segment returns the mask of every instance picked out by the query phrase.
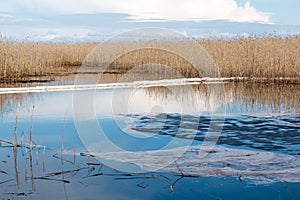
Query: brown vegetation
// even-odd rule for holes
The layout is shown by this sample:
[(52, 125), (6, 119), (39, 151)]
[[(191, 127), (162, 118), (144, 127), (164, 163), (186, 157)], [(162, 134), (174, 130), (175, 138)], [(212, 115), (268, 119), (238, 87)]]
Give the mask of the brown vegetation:
[[(239, 77), (276, 79), (285, 78), (300, 78), (300, 35), (284, 37), (267, 36), (260, 38), (252, 37), (229, 40), (216, 39), (218, 40), (202, 40), (198, 42), (210, 55), (219, 68), (220, 75), (223, 77)], [(76, 71), (86, 57), (96, 45), (95, 43), (79, 44), (53, 43), (41, 43), (13, 42), (0, 38), (0, 82), (16, 82), (28, 79), (28, 77), (35, 78), (44, 76), (45, 77), (69, 74), (69, 69), (73, 69), (72, 74)], [(186, 77), (198, 77), (203, 75), (196, 72), (188, 62), (179, 56), (162, 50), (145, 49), (135, 51), (120, 57), (112, 63), (98, 63), (98, 66), (104, 66), (110, 64), (113, 73), (123, 73), (134, 66), (152, 63), (170, 66), (181, 74)], [(111, 52), (115, 49), (121, 49), (122, 45), (113, 42)], [(177, 46), (181, 46), (181, 42), (178, 42)], [(181, 48), (186, 48), (183, 44)]]
[(56, 75), (57, 72), (64, 73), (65, 67), (76, 66), (80, 66), (82, 62), (86, 56), (95, 45), (93, 44), (67, 44), (59, 43), (61, 44), (49, 43), (38, 43), (16, 42), (6, 41), (0, 38), (0, 82), (10, 82), (21, 81), (30, 77), (35, 77), (37, 78), (42, 76), (49, 77), (52, 75)]
[(226, 41), (224, 40), (220, 40), (208, 41), (210, 40), (201, 41), (200, 43), (208, 52), (213, 58), (216, 63), (219, 67), (220, 72), (223, 77), (255, 77), (276, 78), (283, 77), (281, 78), (291, 77), (300, 78), (300, 35), (282, 38), (270, 36), (259, 38), (252, 37)]

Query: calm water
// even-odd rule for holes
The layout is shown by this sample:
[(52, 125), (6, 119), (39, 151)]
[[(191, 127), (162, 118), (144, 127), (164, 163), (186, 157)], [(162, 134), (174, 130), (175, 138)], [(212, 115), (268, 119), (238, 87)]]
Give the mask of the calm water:
[[(209, 86), (205, 85), (157, 87), (122, 89), (109, 89), (93, 91), (36, 93), (32, 94), (0, 94), (1, 115), (0, 132), (0, 199), (167, 199), (300, 199), (300, 123), (299, 100), (300, 86), (292, 85), (238, 84), (227, 83), (221, 87), (217, 84)], [(18, 146), (13, 149), (14, 127), (16, 131)], [(33, 146), (30, 150), (30, 129), (32, 123)], [(18, 109), (18, 124), (15, 123)]]

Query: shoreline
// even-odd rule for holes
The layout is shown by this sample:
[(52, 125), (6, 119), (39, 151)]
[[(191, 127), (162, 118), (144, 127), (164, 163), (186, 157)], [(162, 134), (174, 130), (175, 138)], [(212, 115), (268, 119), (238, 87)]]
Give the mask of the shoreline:
[(0, 94), (9, 94), (32, 93), (52, 92), (65, 91), (91, 90), (110, 89), (135, 88), (160, 87), (174, 86), (191, 85), (196, 85), (201, 84), (205, 85), (214, 84), (224, 84), (229, 82), (233, 82), (237, 83), (241, 82), (245, 83), (249, 83), (282, 84), (300, 84), (300, 79), (294, 78), (284, 78), (272, 79), (271, 83), (269, 78), (256, 78), (234, 77), (219, 77), (215, 78), (205, 77), (203, 78), (190, 78), (174, 79), (152, 80), (148, 80), (128, 82), (105, 83), (93, 84), (78, 84), (74, 83), (73, 85), (56, 85), (24, 87), (0, 87)]

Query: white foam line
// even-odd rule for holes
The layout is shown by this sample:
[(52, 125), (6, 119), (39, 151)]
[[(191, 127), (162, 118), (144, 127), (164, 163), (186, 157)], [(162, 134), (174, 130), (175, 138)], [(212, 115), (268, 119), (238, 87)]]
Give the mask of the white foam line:
[(227, 81), (238, 80), (244, 79), (239, 77), (229, 78), (211, 78), (205, 77), (207, 78), (192, 78), (174, 79), (170, 79), (150, 81), (140, 81), (120, 83), (97, 84), (74, 85), (47, 86), (26, 87), (10, 88), (0, 88), (0, 94), (8, 94), (29, 93), (33, 93), (52, 92), (65, 91), (84, 90), (88, 90), (118, 88), (142, 88), (158, 86), (172, 86), (181, 85), (206, 84), (219, 84)]

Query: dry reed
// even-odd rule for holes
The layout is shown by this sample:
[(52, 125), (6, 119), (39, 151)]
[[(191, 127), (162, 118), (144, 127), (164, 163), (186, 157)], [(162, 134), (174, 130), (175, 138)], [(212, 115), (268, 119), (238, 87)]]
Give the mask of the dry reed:
[(285, 38), (273, 36), (267, 36), (260, 38), (253, 36), (246, 38), (241, 38), (234, 40), (206, 40), (200, 41), (201, 46), (205, 48), (219, 67), (220, 72), (223, 77), (243, 77), (274, 78), (300, 78), (300, 35), (299, 35), (285, 37)]
[[(214, 40), (202, 40), (198, 42), (211, 56), (216, 64), (222, 77), (240, 77), (278, 79), (283, 78), (300, 78), (300, 35), (284, 37), (285, 38), (269, 35), (260, 38), (253, 36), (246, 38), (240, 38), (229, 40), (218, 39)], [(96, 45), (95, 43), (77, 44), (55, 43), (39, 43), (17, 42), (8, 41), (4, 38), (0, 38), (0, 82), (16, 82), (25, 79), (44, 76), (57, 75), (63, 75), (73, 67), (79, 67), (87, 56)], [(191, 67), (191, 64), (179, 56), (166, 51), (151, 49), (142, 49), (123, 55), (112, 63), (97, 63), (97, 67), (110, 65), (111, 67), (108, 72), (117, 73), (123, 73), (138, 65), (142, 65), (152, 63), (170, 66), (171, 67), (186, 77), (195, 77), (204, 76)], [(111, 47), (110, 52), (122, 49), (125, 43), (121, 43), (104, 44)], [(189, 52), (188, 47), (178, 41), (178, 46), (182, 45), (183, 50)], [(106, 45), (104, 49), (108, 49)]]
[(0, 38), (0, 82), (9, 82), (7, 83), (15, 82), (26, 79), (30, 77), (50, 76), (51, 74), (60, 73), (64, 73), (64, 67), (76, 66), (80, 66), (82, 62), (86, 56), (95, 45), (93, 44), (72, 44), (58, 43), (60, 44), (52, 43), (36, 43), (20, 42), (8, 41), (4, 38)]

